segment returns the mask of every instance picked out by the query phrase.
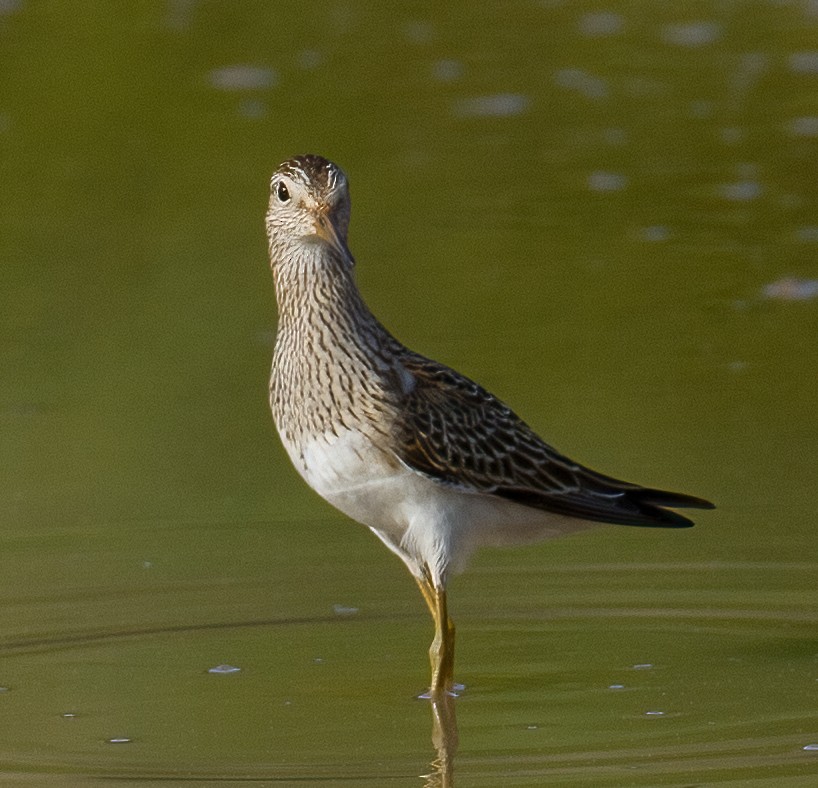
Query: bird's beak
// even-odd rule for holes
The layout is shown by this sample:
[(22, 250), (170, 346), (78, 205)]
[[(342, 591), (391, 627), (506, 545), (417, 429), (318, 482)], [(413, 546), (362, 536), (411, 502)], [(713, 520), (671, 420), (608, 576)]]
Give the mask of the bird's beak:
[(316, 215), (315, 220), (315, 235), (330, 246), (342, 260), (352, 263), (353, 259), (345, 240), (341, 236), (333, 222), (326, 213), (321, 212)]

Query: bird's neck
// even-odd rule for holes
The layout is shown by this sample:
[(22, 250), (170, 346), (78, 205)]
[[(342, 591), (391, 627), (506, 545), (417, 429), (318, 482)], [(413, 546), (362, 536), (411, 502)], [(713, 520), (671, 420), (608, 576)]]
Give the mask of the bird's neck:
[(347, 404), (354, 398), (363, 413), (383, 412), (389, 398), (387, 382), (393, 374), (395, 355), (402, 348), (376, 319), (361, 298), (350, 267), (326, 254), (319, 259), (302, 260), (296, 265), (274, 267), (279, 314), (271, 380), (271, 404), (276, 423), (285, 440), (297, 441), (300, 434), (325, 432), (354, 417)]
[(273, 269), (279, 316), (279, 330), (304, 334), (331, 332), (336, 342), (343, 342), (354, 338), (361, 334), (368, 334), (377, 337), (386, 332), (363, 301), (354, 278), (351, 261), (343, 260), (316, 245), (303, 249), (301, 259), (291, 259), (287, 265), (276, 265)]

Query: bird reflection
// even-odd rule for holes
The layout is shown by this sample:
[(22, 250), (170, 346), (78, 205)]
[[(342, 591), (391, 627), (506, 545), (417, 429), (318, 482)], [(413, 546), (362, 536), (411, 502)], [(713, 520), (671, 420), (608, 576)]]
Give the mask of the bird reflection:
[(451, 788), (454, 784), (454, 760), (458, 745), (458, 734), (455, 707), (455, 697), (447, 693), (440, 697), (431, 699), (430, 703), (432, 711), (432, 740), (436, 754), (431, 764), (431, 772), (425, 775), (425, 788)]

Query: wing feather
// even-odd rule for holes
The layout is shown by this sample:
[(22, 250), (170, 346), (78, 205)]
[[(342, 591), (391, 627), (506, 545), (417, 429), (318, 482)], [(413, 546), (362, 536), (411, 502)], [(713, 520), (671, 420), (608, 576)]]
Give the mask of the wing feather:
[(404, 387), (396, 430), (399, 457), (407, 466), (439, 482), (468, 491), (493, 495), (536, 508), (582, 519), (632, 525), (678, 527), (692, 526), (690, 519), (663, 507), (714, 508), (710, 502), (684, 494), (643, 487), (600, 474), (572, 461), (547, 444), (507, 406), (476, 383), (447, 367), (413, 353), (409, 353), (400, 360), (414, 385)]

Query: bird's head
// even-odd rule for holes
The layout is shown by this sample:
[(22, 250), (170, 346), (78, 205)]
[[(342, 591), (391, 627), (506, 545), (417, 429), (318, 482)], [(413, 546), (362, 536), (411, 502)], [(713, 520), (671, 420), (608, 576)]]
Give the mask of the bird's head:
[(353, 265), (353, 259), (347, 247), (347, 233), (350, 215), (350, 199), (346, 175), (338, 166), (320, 156), (309, 154), (294, 157), (281, 164), (272, 175), (269, 204), (266, 216), (266, 223), (271, 265), (274, 269), (291, 261), (296, 262), (312, 256), (310, 252), (328, 253), (347, 268)]

